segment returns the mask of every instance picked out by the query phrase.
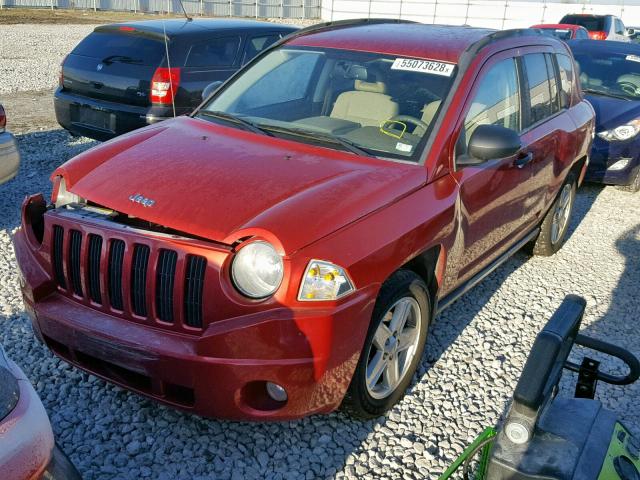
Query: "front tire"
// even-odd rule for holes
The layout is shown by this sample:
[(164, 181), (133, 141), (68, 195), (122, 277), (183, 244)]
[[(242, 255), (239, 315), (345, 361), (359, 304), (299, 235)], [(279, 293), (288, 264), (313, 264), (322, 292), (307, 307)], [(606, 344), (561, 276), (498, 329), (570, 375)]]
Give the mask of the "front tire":
[(550, 256), (556, 253), (560, 249), (566, 238), (575, 199), (577, 187), (577, 183), (574, 175), (570, 174), (549, 211), (547, 213), (541, 225), (539, 234), (535, 241), (533, 248), (533, 254), (540, 256)]
[(399, 270), (388, 279), (383, 285), (375, 305), (371, 323), (357, 367), (342, 405), (343, 409), (352, 416), (360, 418), (371, 418), (379, 416), (388, 410), (404, 396), (423, 354), (427, 333), (431, 318), (431, 303), (427, 286), (419, 276), (409, 270)]

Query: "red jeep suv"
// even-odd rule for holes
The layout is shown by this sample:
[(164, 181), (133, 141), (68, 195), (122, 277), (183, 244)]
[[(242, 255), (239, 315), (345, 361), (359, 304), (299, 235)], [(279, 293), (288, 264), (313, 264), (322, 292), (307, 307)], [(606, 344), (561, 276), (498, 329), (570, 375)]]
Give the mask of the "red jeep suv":
[(379, 415), (400, 399), (413, 378), (433, 317), (515, 252), (529, 243), (537, 254), (552, 255), (566, 236), (576, 190), (584, 174), (593, 137), (594, 111), (581, 97), (570, 51), (564, 43), (531, 30), (502, 31), (379, 20), (328, 23), (294, 33), (265, 52), (216, 90), (194, 113), (136, 131), (91, 149), (55, 170), (51, 203), (38, 194), (24, 200), (22, 226), (14, 238), (25, 305), (33, 320), (34, 330), (52, 351), (70, 363), (117, 384), (179, 408), (207, 416), (260, 420), (290, 419), (343, 407), (363, 417)]

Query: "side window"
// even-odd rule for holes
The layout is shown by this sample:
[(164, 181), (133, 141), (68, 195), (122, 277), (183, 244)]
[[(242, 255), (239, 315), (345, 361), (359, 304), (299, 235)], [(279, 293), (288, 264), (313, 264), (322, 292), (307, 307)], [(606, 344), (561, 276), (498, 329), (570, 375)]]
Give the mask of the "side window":
[(552, 114), (556, 113), (560, 110), (558, 94), (558, 83), (556, 75), (556, 70), (554, 64), (553, 56), (550, 54), (545, 54), (545, 58), (547, 66), (547, 70), (549, 78), (550, 90), (551, 90)]
[(241, 103), (237, 107), (241, 109), (245, 108), (245, 104), (255, 108), (284, 103), (302, 99), (307, 93), (308, 86), (313, 83), (310, 79), (318, 62), (318, 56), (314, 54), (303, 54), (295, 56), (276, 67), (261, 78), (248, 89), (243, 96)]
[(529, 95), (530, 107), (529, 117), (526, 127), (530, 126), (539, 122), (552, 115), (555, 111), (554, 107), (555, 99), (552, 95), (550, 78), (547, 64), (546, 55), (541, 53), (528, 54), (523, 57)]
[(625, 31), (624, 25), (620, 19), (615, 19), (616, 33), (616, 34), (623, 35), (624, 35)]
[(576, 39), (588, 39), (588, 33), (581, 29), (578, 29), (576, 33)]
[(240, 37), (225, 37), (223, 38), (215, 38), (193, 45), (190, 50), (185, 65), (187, 67), (217, 67), (232, 66), (236, 58), (240, 44)]
[(565, 108), (569, 106), (572, 93), (572, 87), (575, 75), (571, 58), (566, 55), (560, 54), (556, 56), (558, 63), (560, 78), (560, 104), (561, 108)]
[(277, 34), (271, 34), (273, 35), (260, 36), (248, 38), (245, 48), (242, 61), (242, 65), (247, 63), (263, 50), (271, 45), (281, 38), (281, 35)]
[(499, 125), (516, 131), (520, 131), (521, 104), (518, 77), (516, 64), (514, 58), (509, 58), (501, 61), (492, 66), (483, 76), (465, 118), (462, 131), (458, 141), (457, 150), (457, 156), (466, 154), (469, 140), (477, 127), (484, 124)]

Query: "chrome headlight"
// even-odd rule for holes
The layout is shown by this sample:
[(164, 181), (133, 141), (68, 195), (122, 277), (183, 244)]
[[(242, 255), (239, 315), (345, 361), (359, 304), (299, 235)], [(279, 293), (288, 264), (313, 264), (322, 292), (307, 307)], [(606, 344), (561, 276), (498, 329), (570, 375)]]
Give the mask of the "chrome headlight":
[[(66, 183), (64, 177), (57, 177), (55, 181), (58, 186), (54, 185), (54, 195), (53, 202), (56, 208), (59, 208), (69, 204), (81, 204), (86, 203), (86, 200), (79, 196), (75, 194), (68, 191), (66, 187)], [(57, 189), (57, 195), (56, 192), (56, 187)]]
[(307, 301), (336, 300), (354, 291), (354, 286), (344, 269), (331, 263), (318, 260), (311, 260), (307, 266), (298, 296), (298, 301)]
[(597, 135), (601, 138), (607, 141), (623, 141), (628, 140), (636, 136), (640, 131), (640, 119), (635, 119), (625, 124), (612, 129), (600, 132)]
[(264, 241), (254, 241), (241, 248), (233, 260), (231, 270), (233, 283), (240, 292), (249, 298), (264, 298), (274, 294), (283, 280), (283, 260), (272, 245)]

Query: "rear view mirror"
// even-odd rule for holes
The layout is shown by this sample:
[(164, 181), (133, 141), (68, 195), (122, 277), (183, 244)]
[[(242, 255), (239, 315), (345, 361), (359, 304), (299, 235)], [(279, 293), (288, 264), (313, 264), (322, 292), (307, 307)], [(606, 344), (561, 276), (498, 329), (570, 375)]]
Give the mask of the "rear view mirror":
[(521, 148), (521, 140), (519, 134), (513, 130), (497, 125), (479, 125), (472, 134), (469, 142), (468, 149), (469, 156), (473, 159), (478, 159), (482, 161), (509, 157), (515, 155)]
[(222, 81), (216, 81), (211, 83), (205, 87), (202, 93), (202, 99), (203, 101), (207, 99), (210, 95), (220, 87), (223, 83)]

